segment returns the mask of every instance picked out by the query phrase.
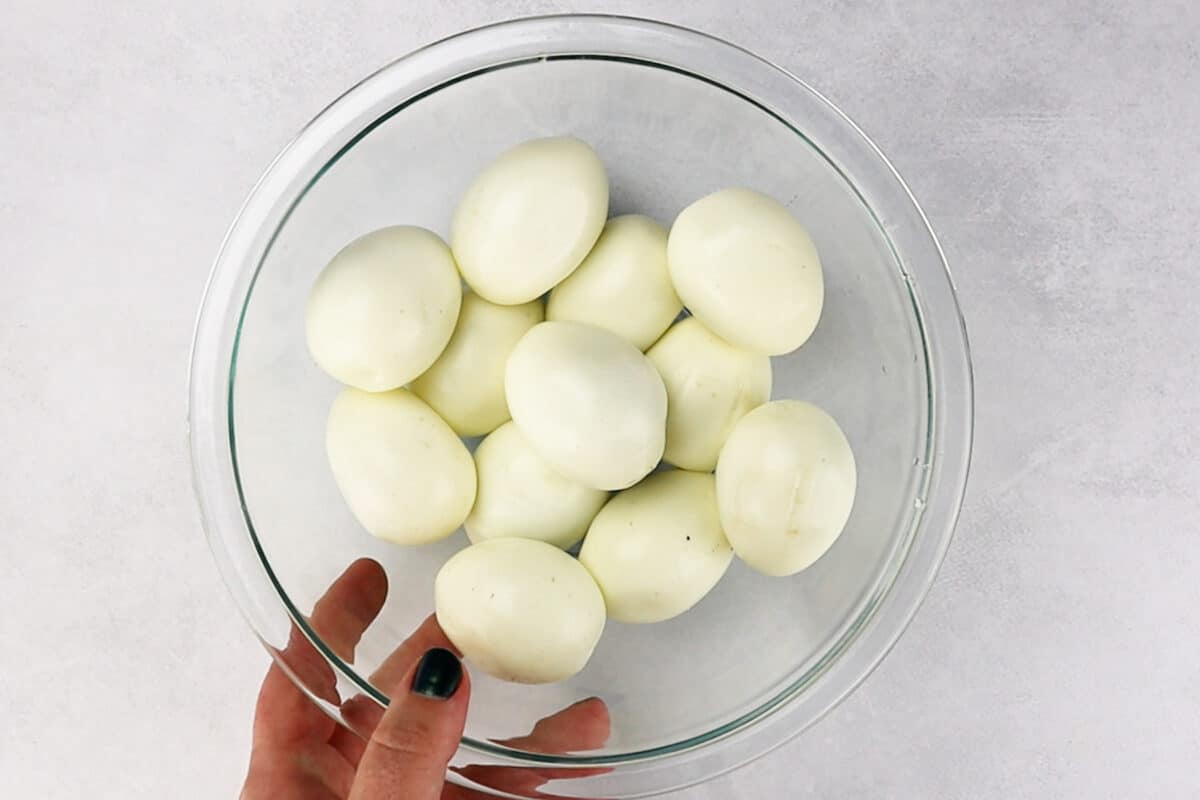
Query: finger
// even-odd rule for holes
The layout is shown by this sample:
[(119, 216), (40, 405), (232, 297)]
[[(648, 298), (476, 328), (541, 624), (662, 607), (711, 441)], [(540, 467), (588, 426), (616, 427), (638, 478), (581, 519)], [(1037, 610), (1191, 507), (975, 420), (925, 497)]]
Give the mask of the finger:
[[(578, 702), (537, 722), (529, 735), (506, 740), (496, 742), (515, 749), (544, 754), (564, 754), (598, 749), (604, 746), (611, 734), (611, 720), (606, 704), (599, 698), (593, 697)], [(464, 777), (478, 784), (503, 792), (536, 796), (540, 787), (552, 780), (568, 780), (607, 774), (611, 769), (599, 767), (574, 768), (532, 767), (527, 768), (475, 765), (455, 770)]]
[(334, 751), (311, 743), (296, 750), (280, 748), (257, 749), (253, 753), (249, 772), (239, 800), (278, 800), (282, 798), (303, 798), (307, 800), (339, 800), (348, 796), (354, 777), (354, 769)]
[[(366, 628), (378, 613), (387, 591), (386, 576), (378, 563), (362, 558), (349, 566), (318, 601), (311, 618), (311, 624), (334, 649), (348, 656)], [(337, 725), (304, 695), (277, 662), (269, 670), (259, 694), (255, 712), (254, 745), (328, 739)], [(304, 686), (326, 702), (337, 703), (336, 678), (327, 661), (294, 625), (287, 647), (276, 655)]]
[(435, 615), (430, 614), (409, 637), (396, 648), (370, 676), (371, 683), (379, 688), (398, 685), (403, 676), (407, 674), (422, 655), (434, 648), (447, 649), (461, 657), (461, 653), (450, 641), (440, 626)]
[(387, 596), (388, 588), (386, 573), (378, 563), (368, 558), (361, 558), (352, 563), (317, 602), (310, 617), (310, 624), (319, 638), (342, 659), (352, 662), (355, 648), (365, 631), (378, 615)]
[(470, 692), (469, 678), (457, 656), (447, 649), (435, 648), (430, 650), (411, 668), (402, 685), (409, 690), (391, 692), (389, 706), (373, 733), (359, 766), (350, 800), (372, 800), (385, 797), (401, 797), (407, 800), (437, 800), (441, 797), (447, 765), (457, 750), (464, 728)]
[(548, 754), (564, 754), (592, 750), (603, 747), (611, 734), (611, 720), (606, 704), (597, 696), (577, 702), (537, 722), (531, 732), (526, 736), (496, 741), (499, 744), (528, 752)]
[[(298, 682), (323, 700), (337, 704), (336, 677), (328, 662), (294, 624), (285, 650), (273, 653), (277, 662), (271, 666), (261, 688), (256, 709), (251, 762), (243, 796), (247, 800), (282, 796), (309, 797), (346, 797), (354, 777), (354, 767), (327, 743), (341, 728), (303, 693), (284, 670), (291, 670)], [(350, 660), (362, 634), (380, 612), (387, 592), (386, 574), (378, 564), (365, 558), (351, 564), (315, 604), (309, 623), (316, 635), (341, 657)]]
[(333, 726), (332, 720), (304, 694), (284, 672), (278, 664), (272, 664), (264, 680), (257, 699), (253, 729), (253, 747), (281, 744), (288, 745), (304, 741), (324, 740), (331, 734)]
[[(371, 684), (386, 693), (391, 687), (404, 686), (404, 679), (422, 655), (434, 648), (443, 648), (461, 656), (459, 652), (444, 634), (434, 615), (430, 615), (407, 639), (398, 646), (370, 676)], [(362, 695), (358, 695), (342, 703), (342, 714), (348, 725), (365, 740), (370, 737), (384, 713), (384, 708), (372, 698)]]

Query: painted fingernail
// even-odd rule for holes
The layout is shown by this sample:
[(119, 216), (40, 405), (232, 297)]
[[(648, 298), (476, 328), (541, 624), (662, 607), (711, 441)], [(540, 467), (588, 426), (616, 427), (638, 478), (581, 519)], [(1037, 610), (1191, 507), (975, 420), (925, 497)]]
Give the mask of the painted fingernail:
[(436, 699), (443, 700), (452, 697), (460, 685), (462, 677), (462, 666), (457, 657), (450, 651), (442, 648), (433, 648), (423, 655), (416, 669), (412, 686), (413, 693)]

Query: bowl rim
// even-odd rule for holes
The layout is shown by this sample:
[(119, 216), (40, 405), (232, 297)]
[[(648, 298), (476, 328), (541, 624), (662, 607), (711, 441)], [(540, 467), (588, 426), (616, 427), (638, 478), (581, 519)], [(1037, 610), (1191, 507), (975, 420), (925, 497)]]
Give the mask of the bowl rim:
[[(787, 71), (745, 49), (706, 33), (660, 21), (616, 15), (555, 14), (502, 21), (455, 34), (400, 57), (349, 89), (310, 121), (265, 170), (230, 226), (213, 265), (197, 317), (190, 359), (188, 432), (194, 487), (210, 549), (241, 613), (284, 671), (331, 716), (345, 724), (336, 707), (321, 701), (295, 675), (264, 632), (284, 612), (339, 674), (383, 706), (388, 700), (325, 646), (277, 583), (257, 539), (239, 485), (231, 402), (241, 321), (262, 261), (290, 212), (330, 164), (388, 117), (444, 86), (486, 72), (534, 61), (568, 58), (613, 59), (673, 70), (731, 92), (787, 124), (836, 169), (876, 220), (910, 292), (924, 347), (929, 398), (925, 457), (903, 554), (835, 643), (811, 670), (769, 701), (717, 729), (679, 743), (621, 754), (546, 756), (464, 738), (460, 751), (508, 766), (627, 767), (632, 798), (677, 789), (712, 778), (777, 748), (816, 722), (858, 686), (891, 650), (919, 608), (948, 549), (960, 510), (971, 459), (973, 424), (973, 381), (967, 332), (945, 257), (925, 215), (897, 171), (864, 132), (827, 98)], [(250, 560), (229, 547), (238, 536), (253, 540), (260, 568), (276, 589), (278, 606), (248, 592), (241, 582), (240, 562)], [(817, 121), (845, 139), (818, 144), (794, 123), (813, 128)], [(455, 782), (496, 793), (451, 774)], [(880, 205), (890, 210), (886, 223), (876, 211)]]

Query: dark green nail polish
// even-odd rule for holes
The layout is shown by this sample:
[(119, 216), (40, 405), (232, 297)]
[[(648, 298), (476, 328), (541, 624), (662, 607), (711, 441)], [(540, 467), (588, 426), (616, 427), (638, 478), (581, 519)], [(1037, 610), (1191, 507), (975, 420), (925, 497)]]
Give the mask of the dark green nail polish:
[(451, 652), (442, 648), (433, 648), (424, 654), (417, 667), (412, 686), (413, 693), (436, 699), (444, 700), (452, 697), (461, 683), (462, 668), (458, 658)]

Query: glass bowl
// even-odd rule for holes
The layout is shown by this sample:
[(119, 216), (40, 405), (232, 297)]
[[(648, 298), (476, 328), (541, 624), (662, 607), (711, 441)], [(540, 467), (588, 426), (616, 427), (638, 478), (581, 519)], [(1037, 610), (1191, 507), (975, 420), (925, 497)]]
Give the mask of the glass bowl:
[[(540, 686), (509, 685), (476, 673), (466, 732), (448, 779), (504, 796), (640, 797), (700, 782), (763, 754), (805, 729), (861, 682), (901, 634), (928, 589), (952, 535), (966, 479), (972, 431), (972, 387), (966, 334), (943, 256), (924, 216), (901, 179), (870, 140), (828, 100), (788, 73), (745, 50), (704, 34), (647, 20), (594, 16), (557, 16), (511, 21), (457, 35), (401, 58), (354, 87), (316, 117), (271, 164), (234, 221), (216, 261), (199, 315), (191, 363), (190, 432), (196, 490), (213, 554), (245, 617), (284, 669), (331, 716), (355, 728), (346, 700), (386, 705), (387, 695), (371, 679), (393, 650), (432, 610), (432, 579), (441, 562), (467, 542), (462, 531), (436, 545), (409, 549), (374, 540), (357, 525), (336, 490), (323, 449), (325, 416), (338, 387), (314, 365), (305, 348), (303, 310), (312, 279), (338, 249), (366, 231), (396, 223), (423, 225), (445, 236), (454, 204), (474, 174), (496, 154), (528, 138), (569, 133), (590, 142), (608, 166), (612, 213), (644, 212), (667, 224), (691, 201), (723, 186), (750, 186), (785, 203), (812, 233), (824, 265), (827, 301), (817, 332), (798, 352), (774, 360), (774, 398), (808, 398), (838, 419), (857, 454), (860, 486), (852, 518), (836, 545), (811, 568), (791, 578), (766, 578), (736, 562), (716, 589), (689, 613), (659, 625), (610, 624), (587, 669), (564, 683)], [(304, 616), (347, 564), (364, 555), (379, 561), (389, 576), (390, 596), (353, 654), (335, 653)], [(591, 696), (603, 700), (612, 727), (603, 746), (555, 747), (516, 738), (556, 711)]]

